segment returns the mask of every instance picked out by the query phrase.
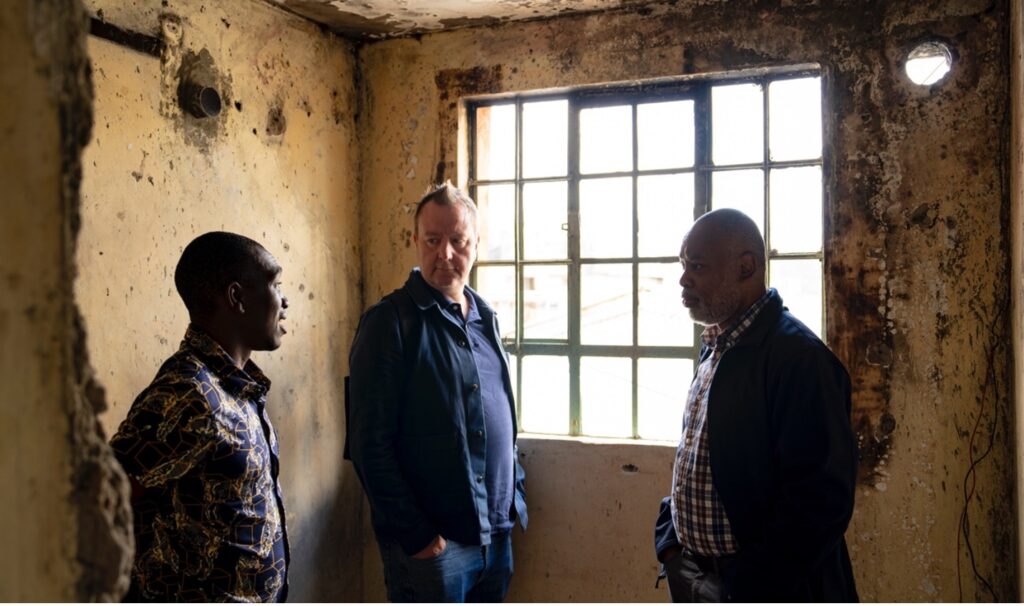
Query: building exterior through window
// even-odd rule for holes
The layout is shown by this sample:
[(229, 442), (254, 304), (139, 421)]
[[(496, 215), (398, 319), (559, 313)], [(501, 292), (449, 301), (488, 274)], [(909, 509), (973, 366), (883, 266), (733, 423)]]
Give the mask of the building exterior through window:
[(683, 406), (699, 349), (700, 326), (693, 325), (680, 301), (678, 253), (683, 235), (699, 215), (722, 206), (740, 209), (756, 221), (767, 239), (769, 254), (768, 276), (792, 312), (821, 336), (824, 324), (821, 80), (816, 70), (804, 67), (764, 74), (593, 87), (552, 94), (522, 94), (512, 97), (473, 99), (468, 104), (470, 156), (469, 189), (479, 208), (479, 258), (471, 281), (496, 308), (512, 369), (521, 431), (540, 433), (677, 441)]

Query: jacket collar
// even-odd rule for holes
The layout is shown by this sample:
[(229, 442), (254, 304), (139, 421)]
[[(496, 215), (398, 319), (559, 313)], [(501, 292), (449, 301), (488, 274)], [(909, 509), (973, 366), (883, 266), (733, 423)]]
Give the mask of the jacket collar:
[(763, 342), (777, 322), (785, 308), (781, 297), (775, 289), (771, 289), (769, 297), (763, 308), (759, 312), (753, 323), (746, 329), (733, 347), (740, 346), (756, 345)]
[[(410, 273), (405, 286), (413, 301), (422, 311), (432, 307), (441, 308), (434, 294), (435, 290), (427, 284), (421, 273), (420, 269), (416, 267)], [(470, 287), (465, 287), (467, 295), (473, 298), (474, 303), (478, 309), (481, 317), (493, 316), (494, 312), (484, 299)]]

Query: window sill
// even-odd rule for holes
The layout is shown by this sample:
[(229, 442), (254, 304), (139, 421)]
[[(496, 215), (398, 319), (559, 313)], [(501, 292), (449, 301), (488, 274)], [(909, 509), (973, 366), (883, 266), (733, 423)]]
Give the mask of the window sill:
[(526, 440), (530, 442), (552, 442), (567, 443), (594, 446), (618, 446), (661, 447), (674, 450), (678, 445), (678, 441), (669, 441), (623, 438), (608, 438), (584, 436), (572, 436), (549, 434), (519, 432), (518, 441)]

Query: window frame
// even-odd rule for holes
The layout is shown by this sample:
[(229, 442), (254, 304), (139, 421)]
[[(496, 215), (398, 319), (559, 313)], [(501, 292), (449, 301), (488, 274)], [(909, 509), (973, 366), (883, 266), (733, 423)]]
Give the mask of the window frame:
[[(812, 77), (822, 79), (821, 112), (825, 108), (824, 76), (819, 65), (803, 64), (775, 68), (629, 83), (608, 84), (537, 93), (526, 92), (464, 99), (468, 169), (466, 184), (474, 201), (481, 186), (510, 185), (514, 188), (515, 259), (476, 261), (469, 282), (476, 288), (478, 267), (513, 267), (515, 278), (516, 331), (512, 338), (501, 339), (515, 369), (516, 416), (522, 419), (522, 359), (529, 355), (555, 355), (569, 358), (569, 426), (567, 434), (543, 434), (567, 437), (589, 437), (582, 433), (580, 367), (583, 356), (627, 358), (631, 359), (631, 432), (624, 439), (644, 439), (639, 434), (638, 362), (642, 357), (691, 360), (695, 372), (701, 347), (700, 334), (704, 328), (694, 323), (693, 345), (659, 346), (639, 345), (639, 264), (679, 263), (678, 256), (639, 257), (638, 176), (693, 174), (694, 183), (694, 220), (711, 210), (713, 173), (757, 169), (763, 173), (762, 223), (766, 242), (770, 242), (771, 170), (815, 166), (822, 169), (822, 246), (816, 253), (779, 253), (769, 248), (766, 272), (770, 272), (771, 260), (812, 259), (822, 263), (820, 334), (825, 338), (827, 300), (824, 257), (828, 241), (826, 229), (829, 200), (826, 171), (827, 147), (825, 120), (822, 124), (822, 151), (816, 159), (773, 161), (770, 155), (770, 97), (767, 86), (772, 82)], [(616, 177), (632, 179), (632, 253), (631, 257), (597, 258), (580, 257), (580, 181)], [(629, 264), (632, 268), (632, 340), (630, 345), (590, 345), (581, 343), (581, 274), (585, 266), (601, 264)], [(753, 83), (762, 85), (762, 158), (760, 162), (718, 166), (712, 163), (712, 86)], [(645, 170), (637, 168), (638, 150), (637, 105), (649, 102), (689, 100), (694, 101), (694, 163), (691, 167)], [(580, 110), (615, 105), (631, 105), (632, 169), (628, 171), (580, 174)], [(567, 189), (567, 254), (565, 259), (523, 260), (523, 188), (525, 184), (565, 181)], [(523, 104), (555, 100), (567, 100), (567, 167), (564, 175), (523, 178)], [(524, 266), (565, 266), (567, 270), (567, 339), (523, 339), (524, 304)], [(505, 179), (477, 179), (477, 108), (509, 104), (515, 106), (515, 175)]]

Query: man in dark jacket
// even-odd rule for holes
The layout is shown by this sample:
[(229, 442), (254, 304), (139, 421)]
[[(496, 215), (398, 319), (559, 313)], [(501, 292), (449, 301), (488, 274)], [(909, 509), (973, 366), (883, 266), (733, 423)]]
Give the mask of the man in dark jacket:
[(369, 500), (374, 530), (380, 547), (389, 599), (394, 602), (503, 601), (512, 572), (511, 530), (517, 518), (524, 530), (527, 522), (522, 470), (515, 457), (516, 424), (513, 391), (494, 311), (467, 283), (477, 249), (476, 209), (471, 199), (447, 183), (423, 197), (416, 210), (414, 236), (421, 266), (413, 270), (404, 286), (370, 308), (362, 317), (350, 354), (348, 443), (350, 454)]
[(850, 380), (842, 364), (805, 325), (788, 313), (775, 289), (765, 289), (765, 244), (754, 222), (738, 211), (723, 208), (702, 216), (685, 237), (680, 254), (682, 301), (695, 321), (706, 326), (700, 361), (691, 386), (673, 472), (672, 494), (663, 500), (655, 532), (656, 554), (664, 565), (672, 601), (718, 601), (858, 601), (844, 534), (852, 514), (858, 456), (850, 424)]

